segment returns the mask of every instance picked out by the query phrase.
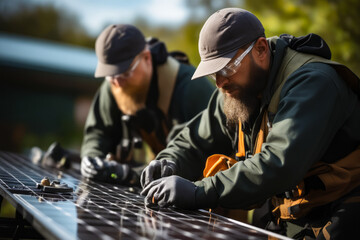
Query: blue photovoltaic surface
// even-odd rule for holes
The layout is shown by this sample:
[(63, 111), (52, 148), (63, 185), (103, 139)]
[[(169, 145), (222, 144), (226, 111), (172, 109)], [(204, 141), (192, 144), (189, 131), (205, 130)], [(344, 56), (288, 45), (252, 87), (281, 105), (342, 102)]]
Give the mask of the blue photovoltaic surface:
[[(47, 239), (173, 239), (266, 239), (270, 236), (274, 239), (288, 239), (283, 237), (252, 226), (205, 211), (185, 211), (172, 208), (164, 209), (152, 209), (144, 207), (143, 196), (138, 194), (138, 189), (83, 180), (79, 174), (75, 172), (62, 173), (57, 170), (45, 169), (31, 163), (31, 161), (20, 155), (6, 152), (0, 152), (0, 194), (4, 197)], [(45, 193), (35, 187), (40, 181), (45, 175), (52, 179), (58, 179), (75, 190), (69, 194), (53, 194)]]

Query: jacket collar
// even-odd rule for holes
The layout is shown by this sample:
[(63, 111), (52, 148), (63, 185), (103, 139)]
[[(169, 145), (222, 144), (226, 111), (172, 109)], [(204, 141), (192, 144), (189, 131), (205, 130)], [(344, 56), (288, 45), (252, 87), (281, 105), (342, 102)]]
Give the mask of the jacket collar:
[(278, 73), (279, 68), (282, 62), (283, 57), (285, 53), (285, 50), (288, 45), (288, 43), (284, 40), (278, 37), (272, 37), (267, 39), (270, 48), (271, 54), (271, 63), (269, 75), (266, 88), (265, 89), (263, 93), (262, 104), (262, 108), (267, 106), (268, 105), (275, 90), (274, 87), (274, 82), (276, 77)]

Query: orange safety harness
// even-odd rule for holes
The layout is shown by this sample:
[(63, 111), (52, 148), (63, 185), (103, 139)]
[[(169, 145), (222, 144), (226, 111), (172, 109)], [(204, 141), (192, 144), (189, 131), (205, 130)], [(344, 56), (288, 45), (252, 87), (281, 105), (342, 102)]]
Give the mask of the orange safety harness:
[[(288, 192), (272, 197), (272, 203), (274, 206), (273, 213), (276, 218), (286, 220), (297, 219), (309, 213), (314, 207), (321, 206), (334, 201), (344, 196), (360, 185), (360, 146), (345, 157), (339, 160), (334, 163), (318, 162), (312, 166), (302, 181), (293, 189)], [(335, 62), (313, 55), (301, 53), (288, 48), (279, 71), (280, 73), (275, 81), (276, 90), (271, 100), (267, 110), (272, 114), (276, 113), (282, 87), (290, 74), (300, 67), (307, 63), (314, 62), (321, 62), (332, 65), (337, 72), (360, 98), (360, 82), (359, 78), (344, 66)], [(204, 177), (214, 176), (217, 172), (231, 168), (237, 161), (227, 156), (219, 154), (211, 155), (207, 160), (206, 165), (203, 173)], [(266, 138), (269, 131), (267, 113), (266, 111), (263, 116), (260, 128), (255, 143), (253, 155), (261, 152), (261, 147)], [(245, 147), (244, 134), (241, 128), (241, 122), (239, 123), (238, 151), (235, 156), (240, 159), (245, 159), (247, 154)], [(313, 181), (320, 182), (321, 188), (313, 188)], [(273, 41), (277, 41), (274, 37)]]
[[(290, 194), (283, 194), (272, 197), (272, 202), (274, 206), (273, 213), (276, 218), (286, 220), (297, 219), (307, 214), (312, 208), (332, 202), (348, 193), (355, 188), (360, 185), (360, 145), (358, 148), (343, 158), (334, 163), (319, 162), (313, 165), (305, 177), (295, 188), (290, 191)], [(228, 169), (238, 162), (234, 159), (221, 154), (214, 154), (207, 159), (203, 175), (205, 177), (213, 176), (218, 172)], [(259, 131), (256, 140), (253, 154), (259, 153), (268, 133), (267, 118), (267, 114), (264, 113)], [(238, 153), (235, 155), (239, 158), (244, 158), (246, 154), (244, 136), (243, 130), (239, 126)], [(314, 188), (313, 182), (319, 182), (320, 179), (322, 188)]]
[[(209, 177), (214, 175), (218, 172), (228, 169), (238, 162), (238, 161), (232, 158), (225, 155), (219, 154), (214, 154), (207, 158), (206, 164), (203, 173), (203, 177)], [(210, 211), (238, 220), (245, 222), (248, 222), (248, 213), (246, 210), (236, 209), (227, 209), (219, 207), (215, 209), (210, 209)], [(266, 137), (268, 133), (268, 128), (267, 124), (268, 120), (266, 111), (263, 116), (261, 125), (256, 139), (255, 146), (253, 154), (260, 153), (262, 144), (264, 142)], [(238, 151), (236, 154), (237, 158), (241, 159), (245, 158), (246, 154), (244, 138), (244, 134), (241, 127), (241, 123), (239, 120)]]
[[(207, 158), (206, 164), (203, 173), (203, 177), (207, 177), (215, 175), (217, 172), (225, 170), (233, 166), (233, 165), (239, 161), (225, 155), (219, 154), (214, 154)], [(254, 152), (252, 153), (253, 155), (259, 153), (261, 150), (262, 143), (264, 142), (268, 133), (268, 124), (268, 119), (266, 111), (263, 115), (261, 125), (258, 133), (256, 138)], [(243, 131), (241, 127), (241, 122), (239, 121), (238, 144), (238, 151), (235, 156), (239, 159), (245, 159), (246, 155), (245, 143), (244, 139), (244, 135)]]

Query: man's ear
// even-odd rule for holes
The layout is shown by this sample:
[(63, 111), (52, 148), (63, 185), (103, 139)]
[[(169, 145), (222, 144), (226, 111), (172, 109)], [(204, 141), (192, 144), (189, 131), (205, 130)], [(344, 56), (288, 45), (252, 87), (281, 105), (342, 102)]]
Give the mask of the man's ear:
[(260, 37), (256, 42), (253, 48), (253, 56), (258, 65), (262, 67), (264, 69), (268, 69), (270, 64), (270, 57), (271, 55), (269, 45), (265, 37)]
[(149, 73), (147, 73), (149, 78), (149, 82), (151, 80), (153, 64), (152, 60), (151, 51), (147, 49), (143, 52), (143, 57), (145, 61), (146, 65), (146, 71)]
[(256, 42), (253, 48), (254, 48), (254, 52), (256, 57), (260, 58), (260, 60), (265, 57), (266, 57), (269, 50), (269, 46), (267, 41), (266, 38), (262, 37), (260, 37)]
[(144, 50), (143, 54), (144, 56), (144, 58), (148, 64), (150, 60), (151, 63), (151, 58), (152, 60), (151, 55), (151, 54), (150, 50)]

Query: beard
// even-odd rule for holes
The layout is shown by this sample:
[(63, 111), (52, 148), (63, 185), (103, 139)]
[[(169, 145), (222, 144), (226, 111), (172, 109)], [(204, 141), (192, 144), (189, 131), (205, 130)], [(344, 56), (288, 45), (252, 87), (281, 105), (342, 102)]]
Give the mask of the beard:
[(239, 119), (242, 123), (249, 122), (253, 115), (260, 106), (260, 100), (259, 96), (265, 88), (266, 84), (267, 75), (267, 71), (260, 68), (252, 59), (250, 66), (250, 74), (249, 78), (251, 79), (250, 84), (244, 87), (242, 87), (235, 85), (229, 87), (233, 88), (238, 90), (238, 94), (233, 97), (224, 94), (224, 112), (226, 116), (228, 126), (233, 127), (239, 122)]

